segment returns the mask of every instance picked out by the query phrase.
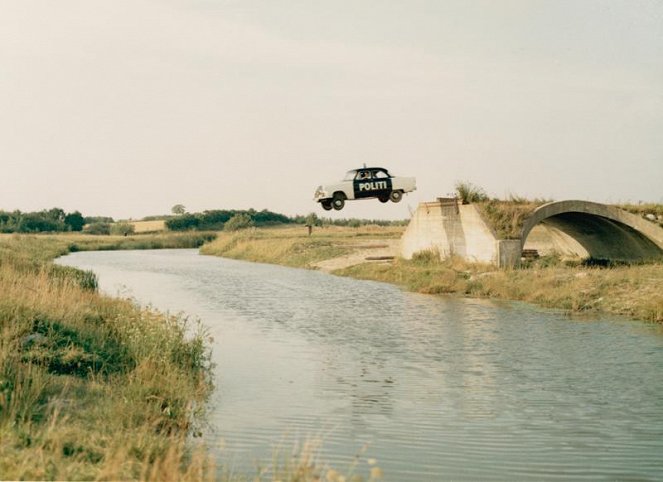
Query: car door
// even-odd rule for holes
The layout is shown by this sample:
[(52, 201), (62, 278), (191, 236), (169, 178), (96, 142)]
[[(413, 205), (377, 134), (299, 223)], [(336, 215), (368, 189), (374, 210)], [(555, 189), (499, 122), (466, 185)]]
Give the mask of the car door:
[(391, 179), (385, 171), (372, 169), (359, 169), (353, 183), (354, 194), (356, 199), (389, 196), (392, 186)]

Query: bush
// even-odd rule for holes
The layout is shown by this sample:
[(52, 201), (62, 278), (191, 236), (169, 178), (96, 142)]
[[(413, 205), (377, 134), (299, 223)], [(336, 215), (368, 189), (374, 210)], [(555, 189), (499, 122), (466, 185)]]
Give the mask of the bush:
[(361, 226), (361, 221), (358, 219), (350, 219), (348, 223), (348, 227), (357, 228)]
[(110, 228), (111, 234), (117, 235), (121, 235), (126, 236), (134, 233), (135, 229), (133, 224), (125, 222), (120, 222), (113, 224)]
[(110, 235), (110, 227), (111, 227), (110, 223), (104, 222), (94, 222), (96, 223), (89, 224), (84, 227), (83, 232), (88, 234), (99, 235)]
[(286, 216), (282, 214), (276, 213), (263, 209), (262, 211), (256, 212), (249, 212), (255, 224), (259, 226), (281, 224), (287, 224), (292, 222), (292, 220)]
[(475, 202), (480, 202), (487, 201), (488, 197), (483, 188), (476, 186), (471, 183), (467, 182), (457, 182), (455, 185), (455, 189), (457, 193), (463, 204), (467, 204)]
[(414, 264), (424, 266), (434, 264), (440, 264), (441, 260), (440, 254), (437, 249), (426, 249), (421, 251), (415, 252), (412, 256), (412, 261)]
[(75, 210), (73, 213), (66, 214), (64, 219), (64, 223), (68, 226), (71, 231), (82, 231), (85, 224), (85, 220), (81, 213)]
[(255, 225), (250, 215), (245, 213), (240, 213), (235, 215), (226, 222), (224, 226), (224, 230), (231, 231), (235, 231), (252, 227)]
[(168, 219), (165, 223), (166, 227), (170, 230), (175, 231), (181, 231), (190, 230), (198, 228), (199, 224), (199, 219), (195, 215), (189, 214), (184, 214), (171, 219)]
[(56, 265), (49, 265), (48, 275), (52, 280), (62, 282), (69, 281), (80, 287), (83, 290), (96, 292), (98, 288), (98, 279), (95, 273), (89, 270), (81, 270), (77, 268), (66, 266)]
[(236, 213), (232, 211), (224, 210), (207, 210), (200, 214), (196, 214), (198, 221), (197, 229), (204, 230), (221, 230), (226, 222)]
[(67, 214), (61, 208), (51, 208), (53, 209), (24, 213), (18, 210), (12, 212), (0, 211), (0, 232), (10, 233), (23, 232), (21, 233), (80, 231), (83, 227), (84, 223), (84, 219), (80, 212), (76, 211)]
[(47, 213), (43, 212), (41, 213), (29, 213), (23, 214), (18, 224), (17, 229), (18, 232), (56, 232), (65, 230), (64, 222), (50, 217)]

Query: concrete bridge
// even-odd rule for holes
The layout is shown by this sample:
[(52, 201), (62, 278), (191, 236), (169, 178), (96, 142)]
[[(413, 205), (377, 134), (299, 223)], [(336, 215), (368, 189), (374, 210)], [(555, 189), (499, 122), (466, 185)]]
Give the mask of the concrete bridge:
[(460, 205), (456, 199), (440, 198), (433, 202), (421, 203), (401, 239), (401, 256), (409, 260), (415, 252), (432, 249), (438, 251), (441, 257), (456, 255), (472, 261), (496, 263), (499, 267), (513, 267), (519, 264), (524, 251), (544, 255), (553, 252), (571, 256), (629, 262), (638, 262), (663, 258), (663, 227), (616, 207), (592, 202), (572, 200), (548, 203), (537, 208), (525, 219), (519, 239), (499, 240), (494, 231), (485, 221), (474, 204)]

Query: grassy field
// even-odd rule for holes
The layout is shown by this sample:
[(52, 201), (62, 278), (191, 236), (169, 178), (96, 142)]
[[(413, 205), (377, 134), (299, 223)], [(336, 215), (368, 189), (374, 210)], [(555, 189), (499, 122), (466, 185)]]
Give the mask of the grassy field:
[(151, 220), (149, 221), (131, 221), (130, 224), (134, 225), (134, 230), (136, 234), (152, 233), (166, 231), (165, 220)]
[[(365, 263), (335, 271), (334, 274), (393, 283), (415, 292), (435, 294), (456, 294), (464, 296), (521, 300), (547, 307), (577, 312), (605, 312), (653, 322), (663, 322), (663, 264), (623, 266), (603, 268), (564, 263), (554, 256), (544, 257), (521, 269), (504, 271), (495, 269), (492, 265), (469, 263), (459, 259), (440, 261), (435, 253), (423, 252), (410, 261), (397, 258), (391, 262)], [(259, 229), (234, 233), (221, 233), (216, 240), (202, 247), (201, 253), (247, 260), (309, 268), (316, 262), (360, 249), (362, 240), (399, 238), (403, 228), (383, 228), (372, 226), (359, 228), (327, 228), (315, 230), (310, 238), (303, 229), (287, 228)]]
[(405, 227), (390, 227), (366, 226), (355, 228), (332, 226), (314, 228), (312, 236), (308, 235), (307, 227), (302, 226), (292, 227), (255, 228), (234, 232), (220, 232), (215, 240), (202, 246), (201, 253), (238, 259), (297, 267), (310, 268), (316, 262), (348, 254), (367, 239), (398, 239)]

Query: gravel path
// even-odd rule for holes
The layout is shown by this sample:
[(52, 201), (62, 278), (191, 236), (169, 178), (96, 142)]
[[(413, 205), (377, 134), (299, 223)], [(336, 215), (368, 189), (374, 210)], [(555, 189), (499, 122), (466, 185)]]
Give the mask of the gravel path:
[(389, 262), (389, 259), (369, 259), (373, 258), (395, 257), (397, 255), (400, 239), (364, 239), (361, 244), (349, 246), (356, 249), (350, 254), (326, 260), (313, 264), (314, 267), (325, 272), (329, 272), (368, 262)]

